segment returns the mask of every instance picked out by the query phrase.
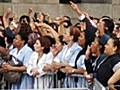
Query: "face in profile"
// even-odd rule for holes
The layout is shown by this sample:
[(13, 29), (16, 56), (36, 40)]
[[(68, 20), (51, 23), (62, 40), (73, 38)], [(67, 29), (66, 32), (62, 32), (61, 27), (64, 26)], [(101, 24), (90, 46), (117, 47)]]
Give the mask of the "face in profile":
[(91, 44), (91, 51), (93, 54), (97, 54), (96, 53), (99, 49), (99, 45), (98, 40), (96, 37), (95, 39)]
[(57, 41), (55, 45), (55, 48), (58, 52), (62, 50), (63, 46), (62, 43), (59, 42), (61, 41)]
[(85, 33), (84, 32), (80, 32), (80, 36), (78, 38), (78, 44), (81, 46), (85, 46)]
[(104, 52), (108, 55), (110, 55), (114, 53), (116, 49), (115, 48), (114, 43), (113, 45), (113, 40), (111, 39), (110, 38), (105, 46), (105, 51)]
[(17, 34), (14, 39), (13, 41), (13, 45), (16, 47), (21, 47), (23, 45), (23, 41), (20, 36), (21, 35)]
[(42, 49), (40, 41), (37, 39), (34, 45), (34, 49), (37, 53), (38, 52), (42, 51)]

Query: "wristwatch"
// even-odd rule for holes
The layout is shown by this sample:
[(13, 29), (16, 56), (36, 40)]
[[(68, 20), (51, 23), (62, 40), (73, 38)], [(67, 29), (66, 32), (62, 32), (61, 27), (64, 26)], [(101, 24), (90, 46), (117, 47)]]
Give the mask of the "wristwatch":
[(75, 73), (75, 69), (72, 69), (72, 73)]

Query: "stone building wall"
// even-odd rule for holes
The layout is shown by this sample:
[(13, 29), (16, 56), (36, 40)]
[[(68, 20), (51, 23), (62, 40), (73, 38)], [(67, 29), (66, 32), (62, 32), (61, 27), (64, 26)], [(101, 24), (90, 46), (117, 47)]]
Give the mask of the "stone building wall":
[[(29, 6), (30, 7), (32, 7), (36, 12), (41, 11), (45, 13), (48, 13), (52, 16), (52, 20), (53, 19), (58, 16), (63, 15), (67, 15), (71, 16), (71, 17), (73, 20), (74, 23), (77, 19), (77, 16), (75, 12), (73, 11), (69, 5), (70, 4), (61, 4), (60, 5), (59, 0), (12, 0), (11, 3), (0, 3), (0, 15), (4, 15), (2, 14), (8, 9), (6, 8), (11, 8), (14, 13), (17, 14), (18, 17), (24, 14), (27, 14)], [(120, 0), (113, 0), (109, 3), (79, 3), (78, 5), (81, 10), (89, 13), (89, 15), (96, 17), (100, 17), (104, 15), (107, 15), (113, 17), (116, 21), (116, 19), (120, 18)], [(105, 0), (108, 1), (110, 0)]]

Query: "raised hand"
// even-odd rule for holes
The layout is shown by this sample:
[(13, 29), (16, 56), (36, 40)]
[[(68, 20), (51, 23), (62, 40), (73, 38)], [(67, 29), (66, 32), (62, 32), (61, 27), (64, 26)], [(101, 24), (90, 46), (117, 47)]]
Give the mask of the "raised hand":
[(86, 55), (86, 56), (87, 61), (90, 57), (91, 51), (91, 47), (88, 45), (85, 55)]
[(76, 4), (71, 1), (70, 0), (70, 5), (75, 12), (76, 10), (76, 12), (80, 17), (82, 14), (82, 13), (78, 7), (77, 4)]

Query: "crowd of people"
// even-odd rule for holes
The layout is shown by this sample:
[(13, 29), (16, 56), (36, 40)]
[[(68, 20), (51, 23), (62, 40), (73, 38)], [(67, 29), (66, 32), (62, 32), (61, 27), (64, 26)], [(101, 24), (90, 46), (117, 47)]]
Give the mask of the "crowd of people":
[[(78, 78), (72, 79), (68, 77), (63, 76), (66, 75), (76, 74), (85, 76), (85, 77), (89, 76), (89, 82), (93, 83), (94, 77), (105, 87), (109, 87), (110, 90), (119, 90), (120, 88), (115, 86), (120, 84), (120, 20), (114, 21), (111, 17), (107, 16), (102, 16), (99, 18), (92, 17), (88, 15), (88, 13), (81, 11), (78, 7), (76, 3), (70, 2), (71, 9), (77, 13), (78, 17), (78, 21), (74, 26), (70, 17), (71, 16), (60, 16), (53, 20), (51, 19), (49, 14), (46, 14), (42, 12), (36, 12), (30, 7), (28, 11), (28, 15), (22, 15), (19, 20), (16, 19), (16, 15), (14, 15), (10, 8), (5, 12), (3, 16), (0, 17), (0, 89), (4, 88), (7, 89), (14, 89), (12, 90), (21, 89), (43, 89), (44, 85), (43, 84), (43, 75), (47, 73), (47, 72), (56, 73), (59, 75), (62, 74), (62, 77), (57, 77), (60, 79), (64, 77), (64, 80), (62, 87), (65, 88), (79, 88), (83, 79), (78, 80)], [(13, 83), (9, 83), (9, 81), (4, 80), (4, 73), (12, 71), (22, 73), (22, 74), (18, 82)], [(14, 66), (10, 65), (4, 57), (9, 56), (7, 55), (11, 55), (19, 59), (24, 64), (21, 66)], [(1, 81), (4, 81), (6, 83), (5, 87), (2, 87)], [(47, 80), (45, 86), (48, 86)], [(14, 60), (15, 64), (18, 62)], [(49, 79), (52, 77), (45, 77)], [(68, 83), (66, 86), (66, 81)], [(82, 85), (85, 86), (87, 85)]]

